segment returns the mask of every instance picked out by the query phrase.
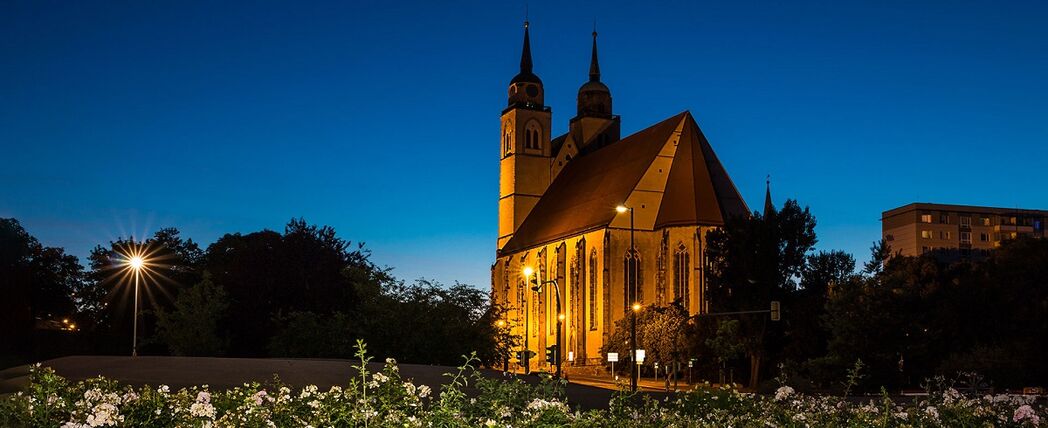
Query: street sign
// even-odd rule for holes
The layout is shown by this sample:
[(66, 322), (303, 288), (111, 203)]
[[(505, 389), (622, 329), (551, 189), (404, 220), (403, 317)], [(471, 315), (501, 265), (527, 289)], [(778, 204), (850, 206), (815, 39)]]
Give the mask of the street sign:
[(574, 353), (573, 351), (569, 351), (568, 354), (568, 361), (570, 362), (574, 362)]
[(618, 353), (613, 353), (613, 352), (607, 354), (607, 362), (618, 362)]
[(635, 360), (638, 365), (643, 364), (645, 357), (645, 350), (641, 349), (637, 349), (636, 352), (636, 356)]
[(771, 321), (780, 321), (781, 317), (780, 310), (780, 301), (771, 301), (770, 308), (770, 313)]
[(689, 361), (688, 363), (688, 367), (691, 368), (693, 367), (693, 361)]

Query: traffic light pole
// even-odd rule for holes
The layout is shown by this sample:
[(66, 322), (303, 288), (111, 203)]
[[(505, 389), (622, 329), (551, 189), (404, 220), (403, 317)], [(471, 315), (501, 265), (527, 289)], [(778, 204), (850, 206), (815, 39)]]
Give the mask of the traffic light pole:
[(532, 280), (532, 290), (540, 294), (543, 286), (552, 284), (555, 291), (557, 320), (556, 329), (556, 341), (554, 355), (554, 360), (557, 368), (555, 374), (558, 379), (562, 376), (562, 361), (561, 357), (562, 349), (562, 324), (561, 313), (562, 307), (561, 300), (561, 296), (558, 283), (555, 279), (539, 282), (537, 277)]

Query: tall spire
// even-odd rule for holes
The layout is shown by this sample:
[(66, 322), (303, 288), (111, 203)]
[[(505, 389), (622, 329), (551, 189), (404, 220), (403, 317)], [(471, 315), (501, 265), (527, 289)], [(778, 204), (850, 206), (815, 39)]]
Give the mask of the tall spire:
[(533, 73), (533, 68), (530, 45), (529, 30), (529, 23), (526, 19), (524, 25), (524, 39), (520, 67), (521, 73)]
[(598, 60), (597, 47), (597, 39), (596, 24), (594, 21), (594, 30), (592, 34), (593, 38), (591, 61), (589, 76), (591, 82), (596, 82), (600, 81), (600, 72)]
[(775, 213), (775, 209), (772, 200), (770, 190), (770, 174), (766, 178), (766, 193), (764, 205), (764, 217)]

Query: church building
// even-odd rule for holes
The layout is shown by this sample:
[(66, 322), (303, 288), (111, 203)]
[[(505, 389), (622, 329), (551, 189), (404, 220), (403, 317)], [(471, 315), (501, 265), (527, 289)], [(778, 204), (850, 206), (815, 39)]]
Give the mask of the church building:
[(492, 269), (492, 298), (509, 310), (504, 317), (513, 334), (520, 338), (519, 350), (530, 349), (537, 357), (525, 362), (512, 359), (514, 367), (546, 368), (543, 349), (556, 343), (556, 294), (550, 285), (539, 294), (531, 290), (524, 271), (532, 272), (541, 281), (555, 281), (562, 303), (563, 318), (560, 359), (566, 367), (604, 364), (601, 346), (611, 338), (616, 321), (628, 315), (634, 303), (664, 305), (677, 301), (693, 315), (707, 311), (704, 250), (706, 233), (734, 215), (747, 215), (749, 210), (690, 112), (684, 111), (623, 138), (620, 117), (613, 112), (611, 90), (601, 80), (595, 31), (588, 80), (578, 89), (576, 113), (564, 135), (551, 136), (552, 110), (544, 104), (544, 85), (534, 71), (527, 22), (519, 73), (509, 82), (508, 104), (501, 114), (500, 165), (497, 254)]

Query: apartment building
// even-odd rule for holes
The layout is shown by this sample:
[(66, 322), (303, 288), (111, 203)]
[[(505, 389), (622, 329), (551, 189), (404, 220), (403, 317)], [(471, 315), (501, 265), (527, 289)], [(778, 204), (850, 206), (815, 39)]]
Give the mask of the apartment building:
[(910, 257), (930, 252), (961, 256), (983, 255), (999, 246), (1003, 241), (1021, 236), (1044, 237), (1048, 211), (1017, 208), (1005, 208), (925, 203), (912, 203), (882, 213), (882, 236), (894, 251)]

